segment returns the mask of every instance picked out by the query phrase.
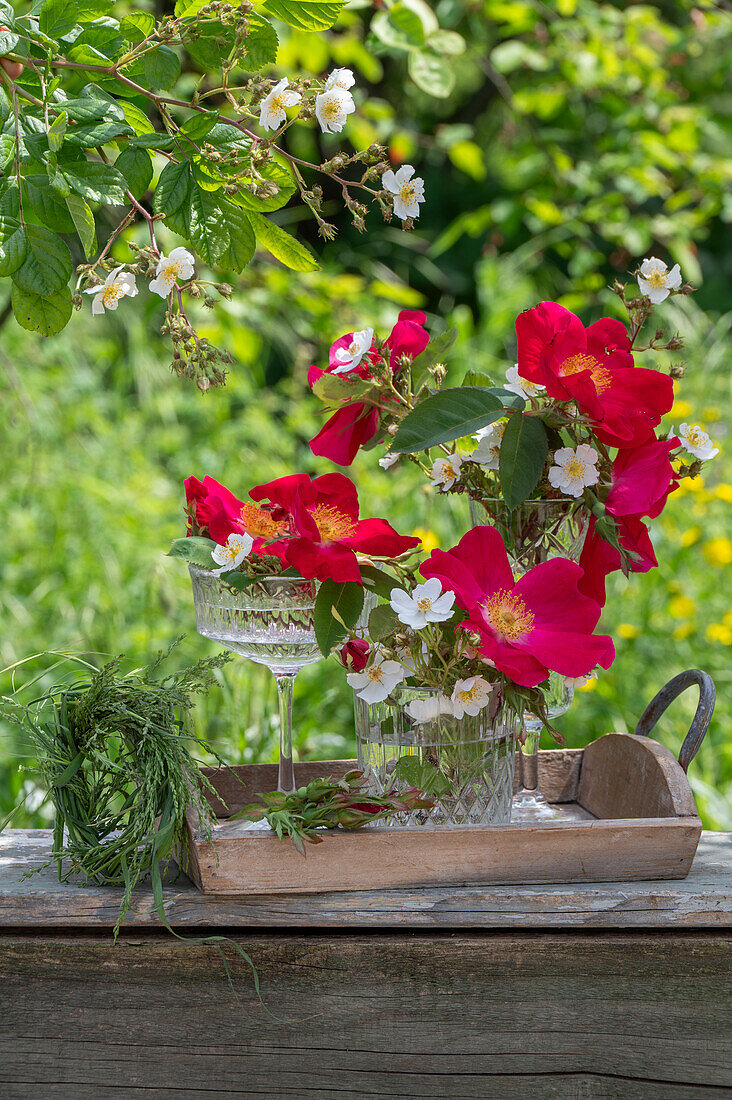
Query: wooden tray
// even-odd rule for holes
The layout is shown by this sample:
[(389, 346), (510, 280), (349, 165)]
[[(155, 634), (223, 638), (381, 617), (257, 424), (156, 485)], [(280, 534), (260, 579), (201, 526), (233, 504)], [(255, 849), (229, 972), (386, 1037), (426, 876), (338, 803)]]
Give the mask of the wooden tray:
[[(203, 892), (214, 894), (262, 894), (364, 889), (395, 886), (610, 881), (683, 878), (688, 874), (702, 829), (686, 774), (669, 750), (646, 736), (610, 733), (583, 749), (543, 751), (539, 754), (540, 784), (549, 801), (571, 812), (570, 821), (552, 821), (539, 826), (367, 827), (357, 832), (336, 830), (325, 835), (323, 844), (309, 845), (304, 859), (289, 840), (279, 840), (271, 831), (248, 831), (245, 821), (226, 821), (259, 793), (276, 788), (277, 770), (275, 764), (205, 770), (223, 801), (213, 806), (220, 818), (210, 843), (197, 831), (193, 810), (187, 815), (190, 855), (186, 871)], [(295, 764), (298, 786), (318, 776), (340, 776), (357, 765), (352, 760)]]

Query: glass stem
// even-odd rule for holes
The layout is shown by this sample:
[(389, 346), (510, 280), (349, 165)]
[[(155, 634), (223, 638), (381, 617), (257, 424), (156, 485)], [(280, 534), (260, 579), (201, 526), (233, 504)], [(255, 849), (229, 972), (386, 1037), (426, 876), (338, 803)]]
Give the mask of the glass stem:
[(296, 673), (275, 673), (278, 695), (280, 723), (280, 742), (278, 780), (278, 791), (289, 794), (295, 790), (292, 744), (292, 707), (293, 689)]
[(545, 801), (540, 791), (538, 767), (539, 732), (531, 729), (525, 731), (525, 741), (520, 747), (519, 757), (520, 771), (519, 779), (520, 783), (518, 798), (527, 798), (538, 801)]

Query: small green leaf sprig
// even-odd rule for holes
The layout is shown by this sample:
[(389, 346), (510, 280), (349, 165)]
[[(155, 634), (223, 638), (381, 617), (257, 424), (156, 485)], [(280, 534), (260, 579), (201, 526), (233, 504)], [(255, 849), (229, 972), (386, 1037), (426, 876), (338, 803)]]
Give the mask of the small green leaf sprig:
[(351, 831), (379, 821), (385, 821), (397, 814), (410, 812), (415, 809), (430, 809), (434, 804), (416, 787), (405, 787), (387, 791), (377, 796), (370, 789), (362, 772), (355, 770), (346, 774), (342, 779), (317, 778), (289, 795), (278, 791), (257, 795), (262, 804), (252, 803), (233, 816), (256, 822), (266, 820), (279, 839), (290, 838), (301, 855), (306, 856), (305, 841), (315, 844), (323, 842), (324, 831), (340, 828)]

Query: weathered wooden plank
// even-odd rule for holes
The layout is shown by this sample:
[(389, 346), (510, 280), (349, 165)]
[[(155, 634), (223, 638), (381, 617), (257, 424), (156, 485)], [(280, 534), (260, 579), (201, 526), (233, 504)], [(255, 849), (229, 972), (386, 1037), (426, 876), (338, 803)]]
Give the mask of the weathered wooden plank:
[(469, 935), (249, 936), (239, 940), (258, 966), (266, 1005), (282, 1022), (273, 1022), (256, 1000), (245, 964), (230, 951), (228, 956), (238, 999), (234, 999), (216, 948), (157, 938), (145, 943), (68, 937), (0, 940), (0, 1077), (4, 1096), (133, 1096), (144, 1088), (149, 1095), (287, 1097), (308, 1100), (328, 1096), (509, 1098), (686, 1097), (725, 1095), (732, 1086), (732, 942), (729, 937), (666, 934), (658, 936), (630, 934), (597, 936), (476, 934)]
[(585, 747), (578, 796), (579, 802), (596, 817), (604, 819), (691, 817), (697, 818), (696, 805), (685, 773), (672, 753), (664, 746), (648, 737), (623, 734), (607, 734)]
[[(679, 881), (607, 883), (567, 887), (562, 885), (442, 887), (296, 895), (232, 897), (203, 896), (183, 877), (167, 885), (164, 892), (167, 917), (177, 929), (216, 926), (248, 928), (296, 927), (437, 929), (442, 928), (546, 928), (732, 928), (732, 834), (704, 832), (689, 877)], [(25, 880), (23, 874), (48, 862), (51, 840), (49, 830), (6, 830), (0, 837), (0, 928), (111, 928), (119, 912), (120, 891), (112, 888), (58, 883), (53, 865)], [(149, 886), (136, 890), (126, 927), (149, 929), (158, 926)]]

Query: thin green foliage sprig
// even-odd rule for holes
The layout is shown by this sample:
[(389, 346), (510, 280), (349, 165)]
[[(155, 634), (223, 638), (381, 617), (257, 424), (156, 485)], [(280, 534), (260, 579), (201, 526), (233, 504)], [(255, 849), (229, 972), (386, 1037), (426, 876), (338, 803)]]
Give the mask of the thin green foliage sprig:
[[(23, 728), (34, 748), (38, 767), (56, 811), (52, 853), (61, 882), (78, 875), (95, 883), (122, 887), (124, 891), (114, 933), (115, 939), (127, 913), (136, 884), (149, 872), (155, 904), (162, 921), (167, 924), (162, 903), (162, 877), (174, 851), (186, 851), (185, 811), (190, 805), (198, 817), (198, 828), (210, 838), (215, 817), (205, 793), (216, 794), (191, 754), (188, 745), (194, 735), (187, 718), (197, 696), (206, 693), (215, 681), (215, 671), (229, 659), (227, 654), (205, 659), (174, 673), (159, 676), (161, 666), (181, 637), (144, 668), (124, 672), (122, 656), (72, 682), (55, 685), (42, 696), (24, 704), (16, 696), (4, 699), (3, 715)], [(219, 758), (210, 744), (198, 736), (197, 745)]]
[(412, 787), (396, 789), (374, 796), (362, 772), (353, 769), (341, 779), (319, 778), (289, 794), (277, 791), (257, 795), (262, 804), (251, 803), (233, 816), (257, 822), (265, 819), (280, 839), (289, 837), (299, 852), (305, 857), (305, 842), (320, 843), (323, 839), (323, 830), (339, 828), (353, 830), (413, 809), (432, 808), (434, 803), (424, 797), (424, 792)]

